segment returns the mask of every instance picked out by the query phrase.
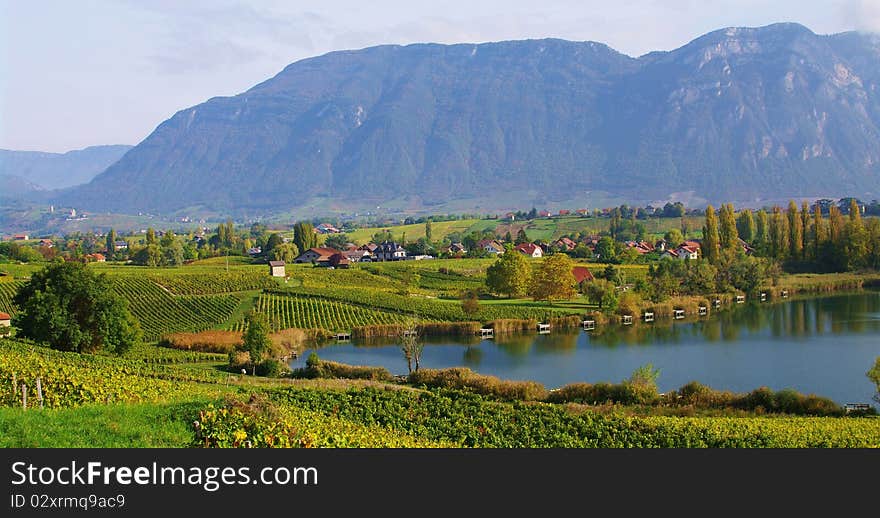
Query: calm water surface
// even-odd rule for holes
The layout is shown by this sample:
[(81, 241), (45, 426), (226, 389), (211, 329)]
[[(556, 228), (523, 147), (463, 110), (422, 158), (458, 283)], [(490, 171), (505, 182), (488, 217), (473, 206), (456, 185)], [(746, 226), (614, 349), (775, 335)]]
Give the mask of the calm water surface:
[[(574, 382), (618, 382), (626, 378), (639, 366), (650, 363), (661, 370), (658, 382), (661, 392), (674, 389), (694, 379), (715, 388), (743, 392), (765, 385), (773, 389), (792, 388), (800, 392), (826, 396), (839, 403), (870, 402), (875, 389), (865, 375), (880, 354), (880, 292), (871, 291), (791, 301), (777, 304), (741, 305), (714, 317), (703, 320), (661, 321), (627, 327), (608, 326), (589, 332), (581, 331), (507, 335), (488, 340), (477, 337), (426, 337), (422, 368), (468, 367), (480, 373), (494, 375), (505, 379), (536, 380), (551, 388)], [(355, 365), (385, 366), (394, 374), (406, 374), (406, 363), (397, 345), (387, 340), (323, 345), (316, 348), (320, 358)], [(292, 368), (303, 366), (306, 354), (291, 363)]]

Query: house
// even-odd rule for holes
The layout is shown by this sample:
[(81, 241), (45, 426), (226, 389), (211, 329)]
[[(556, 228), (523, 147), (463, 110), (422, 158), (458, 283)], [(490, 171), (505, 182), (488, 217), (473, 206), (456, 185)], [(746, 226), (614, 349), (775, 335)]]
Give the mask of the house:
[(368, 251), (371, 255), (378, 249), (378, 245), (377, 245), (373, 243), (369, 243), (358, 247), (358, 250)]
[(323, 223), (315, 227), (315, 231), (320, 234), (334, 234), (341, 233), (341, 231), (335, 227), (329, 224)]
[(29, 240), (29, 235), (25, 233), (14, 234), (13, 239), (15, 241), (25, 241)]
[(590, 213), (589, 209), (577, 209), (576, 212), (579, 215), (583, 217), (585, 217), (590, 215)]
[(511, 212), (509, 212), (505, 214), (504, 219), (512, 222), (515, 221), (516, 216), (515, 213)]
[(654, 246), (648, 242), (642, 241), (637, 242), (633, 241), (628, 241), (624, 244), (629, 248), (633, 248), (641, 255), (647, 254), (654, 251)]
[(485, 239), (478, 242), (477, 245), (480, 248), (484, 250), (489, 254), (496, 255), (503, 254), (505, 250), (504, 246), (496, 240)]
[(554, 242), (554, 246), (559, 249), (563, 250), (568, 251), (574, 250), (578, 244), (576, 242), (567, 237), (563, 237)]
[(38, 242), (40, 247), (52, 248), (54, 245), (53, 241), (50, 239), (42, 239)]
[(688, 259), (695, 260), (699, 258), (699, 254), (700, 248), (698, 243), (690, 241), (686, 241), (686, 242), (673, 249), (667, 249), (661, 256), (661, 258), (672, 258), (682, 260)]
[(660, 239), (654, 243), (654, 249), (659, 252), (665, 252), (667, 248), (667, 243), (664, 239)]
[(449, 247), (449, 253), (452, 254), (464, 254), (468, 252), (462, 243), (452, 243)]
[(298, 256), (294, 261), (296, 263), (327, 263), (327, 262), (331, 256), (339, 252), (338, 250), (332, 248), (320, 247), (315, 247), (307, 250)]
[(394, 241), (385, 241), (378, 246), (373, 255), (375, 261), (390, 261), (405, 260), (407, 257), (407, 253), (403, 246)]
[(8, 313), (2, 312), (0, 312), (0, 327), (11, 327), (11, 317)]
[(545, 210), (542, 210), (537, 214), (541, 217), (551, 217), (552, 215), (553, 214), (549, 211)]
[(84, 256), (86, 262), (102, 262), (100, 263), (106, 262), (106, 258), (103, 254), (99, 253), (92, 253), (94, 254), (89, 254)]
[(247, 254), (251, 256), (255, 256), (260, 254), (263, 252), (262, 251), (261, 247), (257, 246), (258, 247), (252, 247), (248, 249)]
[(126, 250), (128, 249), (128, 245), (127, 241), (123, 240), (118, 240), (114, 242), (114, 244), (115, 250), (119, 251), (120, 250)]
[(369, 251), (356, 248), (355, 249), (347, 250), (341, 252), (343, 256), (347, 259), (352, 263), (363, 262), (370, 262), (372, 255)]
[(543, 251), (541, 247), (533, 243), (523, 243), (515, 247), (515, 250), (525, 255), (530, 257), (537, 258), (543, 257)]
[(284, 261), (269, 261), (270, 272), (271, 276), (276, 277), (286, 277), (286, 265)]
[(583, 266), (575, 266), (572, 270), (577, 285), (581, 285), (586, 282), (592, 282), (594, 279), (594, 277), (588, 268)]
[(336, 268), (348, 269), (351, 263), (351, 261), (341, 252), (333, 254), (328, 261), (328, 266)]

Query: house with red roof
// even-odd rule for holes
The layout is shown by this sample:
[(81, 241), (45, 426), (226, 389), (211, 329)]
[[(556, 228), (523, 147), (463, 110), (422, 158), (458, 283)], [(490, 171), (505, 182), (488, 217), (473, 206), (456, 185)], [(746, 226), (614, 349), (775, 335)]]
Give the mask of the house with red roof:
[(580, 285), (586, 282), (590, 282), (594, 280), (594, 277), (588, 268), (584, 266), (575, 266), (572, 270), (577, 285)]
[(0, 312), (0, 327), (11, 327), (11, 317), (8, 313), (2, 312)]
[(537, 258), (543, 257), (543, 251), (541, 247), (533, 243), (523, 243), (515, 247), (515, 250), (525, 255), (530, 257)]

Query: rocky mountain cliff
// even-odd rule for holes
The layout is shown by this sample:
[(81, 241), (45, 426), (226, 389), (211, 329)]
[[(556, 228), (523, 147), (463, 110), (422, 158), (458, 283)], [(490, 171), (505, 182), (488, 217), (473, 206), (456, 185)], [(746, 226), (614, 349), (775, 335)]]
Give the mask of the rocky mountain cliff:
[(291, 64), (276, 76), (237, 96), (213, 99), (175, 114), (92, 182), (69, 192), (63, 201), (92, 209), (171, 212), (187, 209), (282, 211), (329, 198), (339, 203), (362, 207), (409, 196), (425, 206), (438, 206), (459, 199), (475, 199), (483, 209), (544, 200), (574, 200), (586, 207), (597, 192), (630, 200), (663, 200), (685, 192), (698, 199), (740, 201), (787, 197), (878, 196), (880, 178), (880, 38), (856, 33), (820, 36), (797, 24), (779, 24), (760, 28), (730, 28), (709, 33), (676, 50), (631, 58), (599, 43), (547, 39), (480, 44), (384, 46), (332, 53)]

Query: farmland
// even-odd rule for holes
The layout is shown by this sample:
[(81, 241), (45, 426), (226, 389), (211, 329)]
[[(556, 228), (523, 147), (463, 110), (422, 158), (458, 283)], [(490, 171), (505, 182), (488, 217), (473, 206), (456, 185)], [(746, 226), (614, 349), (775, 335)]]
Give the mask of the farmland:
[[(498, 447), (521, 448), (594, 447), (870, 447), (880, 443), (880, 422), (875, 418), (759, 417), (651, 417), (570, 409), (565, 404), (507, 402), (461, 390), (443, 389), (423, 390), (396, 384), (331, 380), (315, 383), (308, 380), (252, 380), (215, 371), (217, 355), (158, 351), (153, 347), (135, 349), (132, 357), (121, 358), (52, 351), (44, 347), (13, 340), (1, 340), (0, 349), (0, 445), (6, 447), (137, 447), (154, 446), (247, 447)], [(12, 390), (12, 377), (18, 386), (28, 386), (29, 410), (22, 410), (20, 392)], [(43, 409), (36, 394), (36, 377), (41, 379)]]

